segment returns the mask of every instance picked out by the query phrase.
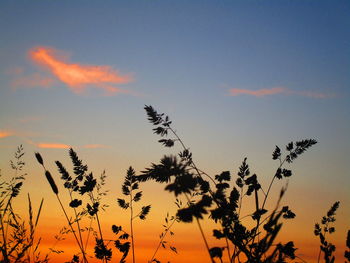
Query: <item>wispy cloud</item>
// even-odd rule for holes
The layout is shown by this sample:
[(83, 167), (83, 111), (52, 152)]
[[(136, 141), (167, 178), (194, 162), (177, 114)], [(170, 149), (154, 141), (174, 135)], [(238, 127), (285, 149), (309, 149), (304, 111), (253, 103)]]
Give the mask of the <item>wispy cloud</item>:
[(288, 92), (287, 91), (287, 89), (282, 87), (274, 87), (276, 88), (264, 89), (255, 90), (241, 89), (233, 88), (229, 90), (231, 96), (236, 96), (244, 94), (259, 97), (284, 93)]
[(249, 95), (257, 97), (261, 97), (275, 95), (279, 94), (288, 95), (296, 95), (313, 98), (318, 99), (334, 98), (337, 95), (334, 93), (326, 93), (310, 91), (297, 91), (293, 90), (283, 87), (274, 87), (272, 88), (254, 90), (244, 89), (233, 88), (229, 90), (229, 95), (234, 96), (245, 95)]
[(130, 83), (133, 79), (131, 75), (121, 75), (118, 71), (107, 65), (87, 65), (76, 63), (70, 63), (65, 56), (61, 55), (59, 51), (52, 48), (44, 47), (37, 47), (30, 50), (29, 55), (32, 60), (48, 69), (51, 74), (60, 81), (64, 83), (76, 94), (81, 94), (85, 92), (87, 88), (98, 88), (103, 90), (107, 96), (118, 93), (128, 93), (128, 91), (117, 87), (115, 85)]
[[(49, 149), (68, 149), (73, 147), (72, 145), (62, 143), (52, 142), (35, 142), (29, 139), (26, 139), (26, 141), (30, 144), (34, 145), (35, 147)], [(75, 148), (92, 149), (105, 148), (109, 148), (111, 147), (106, 145), (100, 144), (85, 144), (87, 145), (79, 146), (74, 146), (74, 149)]]
[(36, 73), (29, 75), (24, 75), (21, 73), (18, 74), (17, 73), (11, 83), (11, 87), (15, 90), (19, 88), (29, 88), (38, 87), (49, 88), (53, 86), (56, 81), (55, 79), (49, 76), (45, 76), (41, 74), (37, 73)]
[(9, 137), (14, 135), (14, 133), (10, 131), (2, 130), (0, 130), (0, 139), (3, 138)]
[(27, 138), (24, 138), (26, 142), (30, 144), (36, 146), (34, 147), (49, 149), (66, 149), (71, 148), (71, 146), (67, 144), (60, 143), (54, 142), (36, 142), (31, 140)]
[(337, 94), (335, 93), (325, 93), (309, 91), (297, 91), (299, 92), (294, 92), (294, 94), (307, 97), (318, 99), (324, 99), (337, 97)]
[(109, 148), (111, 147), (106, 145), (100, 144), (86, 144), (88, 145), (84, 145), (83, 148), (90, 149), (105, 148)]
[(71, 146), (66, 144), (56, 143), (37, 143), (36, 146), (40, 148), (44, 148), (57, 149), (66, 149), (71, 148)]

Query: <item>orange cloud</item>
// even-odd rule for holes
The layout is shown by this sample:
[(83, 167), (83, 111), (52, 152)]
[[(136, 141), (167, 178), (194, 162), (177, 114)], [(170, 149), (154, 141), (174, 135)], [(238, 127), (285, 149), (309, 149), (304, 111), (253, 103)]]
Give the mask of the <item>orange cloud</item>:
[(86, 144), (88, 145), (84, 145), (83, 148), (89, 149), (104, 148), (109, 148), (109, 146), (100, 144)]
[(67, 149), (72, 147), (70, 146), (65, 144), (55, 143), (40, 143), (36, 144), (37, 147), (42, 148), (61, 149)]
[(233, 96), (237, 96), (243, 94), (245, 94), (260, 97), (268, 95), (280, 94), (281, 93), (286, 93), (287, 89), (282, 87), (274, 87), (276, 88), (264, 89), (257, 90), (239, 89), (235, 89), (237, 88), (230, 89), (230, 95)]
[(59, 80), (67, 85), (74, 93), (80, 94), (84, 92), (86, 88), (91, 87), (99, 88), (105, 91), (106, 94), (109, 95), (122, 92), (127, 93), (127, 91), (118, 88), (110, 84), (125, 84), (132, 81), (132, 77), (129, 75), (121, 75), (120, 73), (109, 66), (104, 65), (100, 66), (92, 65), (84, 65), (76, 63), (68, 63), (66, 58), (58, 54), (58, 51), (54, 49), (45, 47), (36, 47), (29, 52), (30, 58), (35, 62), (45, 67)]
[[(28, 139), (25, 140), (30, 144), (35, 146), (39, 148), (54, 149), (67, 149), (72, 148), (72, 146), (67, 144), (59, 143), (48, 143), (44, 142), (38, 143)], [(100, 144), (88, 144), (81, 146), (77, 146), (76, 148), (94, 149), (103, 148), (109, 148), (111, 147), (106, 145)]]
[(242, 89), (233, 88), (229, 90), (229, 95), (233, 96), (244, 95), (242, 94), (249, 95), (258, 97), (262, 97), (264, 96), (280, 94), (289, 95), (296, 95), (313, 98), (320, 99), (331, 98), (336, 96), (336, 94), (332, 93), (321, 93), (309, 91), (294, 91), (284, 87), (273, 87), (275, 88), (254, 90)]
[(9, 137), (14, 135), (14, 133), (9, 131), (3, 131), (5, 130), (1, 131), (0, 129), (0, 138), (4, 138)]

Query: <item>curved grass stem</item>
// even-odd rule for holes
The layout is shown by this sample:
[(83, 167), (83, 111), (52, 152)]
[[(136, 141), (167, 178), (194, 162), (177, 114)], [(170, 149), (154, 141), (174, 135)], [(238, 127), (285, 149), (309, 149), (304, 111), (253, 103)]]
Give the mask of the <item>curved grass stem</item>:
[(88, 262), (85, 252), (82, 245), (79, 241), (75, 231), (70, 220), (60, 199), (58, 194), (56, 194), (56, 197), (61, 207), (69, 226), (80, 249), (83, 256), (83, 261), (86, 263)]

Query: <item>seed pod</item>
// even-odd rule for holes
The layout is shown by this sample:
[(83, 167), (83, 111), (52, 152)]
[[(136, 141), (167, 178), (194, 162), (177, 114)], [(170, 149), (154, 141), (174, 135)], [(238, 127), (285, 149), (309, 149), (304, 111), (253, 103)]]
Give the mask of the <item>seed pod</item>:
[(58, 189), (52, 176), (49, 171), (46, 170), (45, 173), (45, 175), (53, 191), (57, 196), (58, 193)]
[(40, 154), (41, 153), (36, 152), (35, 155), (36, 158), (38, 162), (42, 165), (43, 165), (43, 160)]

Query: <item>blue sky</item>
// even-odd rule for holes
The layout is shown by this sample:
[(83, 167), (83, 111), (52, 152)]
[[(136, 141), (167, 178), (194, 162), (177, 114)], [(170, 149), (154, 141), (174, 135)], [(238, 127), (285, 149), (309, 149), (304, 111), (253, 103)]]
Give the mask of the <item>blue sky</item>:
[[(2, 129), (15, 129), (15, 119), (32, 118), (43, 118), (50, 123), (34, 124), (47, 135), (55, 130), (71, 136), (69, 144), (81, 138), (73, 127), (76, 120), (82, 117), (82, 127), (98, 133), (98, 127), (115, 132), (118, 123), (140, 129), (135, 123), (143, 120), (143, 104), (151, 104), (182, 122), (181, 130), (186, 134), (186, 125), (192, 125), (196, 134), (208, 132), (211, 138), (224, 128), (226, 138), (237, 135), (256, 142), (261, 133), (271, 145), (276, 137), (291, 138), (305, 136), (324, 137), (328, 140), (345, 139), (349, 131), (349, 115), (348, 96), (350, 59), (349, 46), (349, 1), (191, 1), (80, 1), (40, 2), (22, 1), (2, 1), (0, 10), (2, 19), (0, 26), (2, 37), (0, 70)], [(80, 95), (73, 94), (65, 84), (58, 81), (54, 87), (44, 89), (40, 87), (17, 87), (15, 92), (11, 87), (14, 77), (10, 70), (20, 68), (26, 74), (50, 74), (28, 58), (29, 50), (37, 46), (50, 47), (69, 54), (69, 62), (90, 65), (107, 65), (125, 74), (132, 74), (134, 81), (124, 86), (140, 95), (136, 96), (123, 94), (107, 97), (98, 92)], [(288, 93), (258, 97), (247, 95), (229, 96), (230, 89), (256, 90), (277, 88), (286, 88)], [(306, 93), (327, 95), (324, 99), (305, 96)], [(63, 120), (70, 128), (60, 124)]]
[[(1, 100), (1, 129), (35, 135), (34, 141), (59, 141), (68, 145), (103, 144), (116, 148), (115, 140), (126, 137), (133, 129), (137, 143), (153, 138), (144, 117), (143, 104), (149, 104), (169, 114), (176, 122), (177, 127), (199, 153), (205, 151), (204, 143), (225, 152), (227, 144), (236, 151), (246, 144), (250, 145), (249, 152), (261, 152), (275, 144), (306, 137), (315, 137), (342, 156), (348, 154), (349, 112), (348, 100), (350, 79), (349, 18), (350, 5), (348, 1), (114, 1), (53, 1), (49, 2), (15, 1), (2, 1), (0, 12), (2, 19), (0, 30), (2, 37), (0, 70)], [(131, 74), (134, 80), (122, 87), (139, 95), (118, 94), (106, 97), (100, 91), (74, 94), (65, 83), (58, 81), (50, 88), (19, 86), (14, 90), (11, 86), (15, 77), (10, 71), (19, 67), (24, 75), (39, 74), (56, 77), (29, 59), (28, 51), (37, 46), (49, 47), (65, 53), (69, 62), (85, 65), (107, 65), (123, 74)], [(288, 89), (287, 93), (258, 97), (244, 94), (229, 96), (230, 88), (254, 91), (278, 87)], [(11, 137), (1, 143), (13, 145), (17, 137)], [(325, 98), (316, 98), (304, 95), (309, 94), (325, 94)], [(125, 140), (121, 140), (122, 148), (126, 147)], [(34, 120), (22, 123), (23, 119)], [(79, 135), (84, 129), (84, 136)]]
[[(170, 115), (176, 129), (191, 148), (203, 169), (213, 173), (228, 169), (236, 170), (243, 157), (248, 156), (260, 173), (272, 172), (270, 157), (275, 144), (282, 146), (292, 140), (315, 138), (320, 142), (296, 168), (301, 173), (309, 176), (296, 178), (295, 188), (305, 189), (305, 184), (313, 184), (322, 190), (331, 187), (327, 201), (332, 202), (337, 195), (347, 201), (346, 189), (349, 184), (348, 176), (350, 120), (349, 88), (350, 82), (350, 1), (334, 1), (166, 1), (11, 1), (3, 0), (0, 4), (0, 134), (1, 166), (5, 166), (16, 145), (23, 143), (29, 153), (39, 150), (52, 159), (67, 158), (66, 150), (39, 147), (42, 143), (61, 144), (73, 146), (98, 169), (106, 168), (117, 173), (124, 171), (133, 163), (139, 171), (168, 151), (158, 145), (144, 114), (143, 105), (149, 104)], [(133, 80), (125, 84), (111, 83), (114, 87), (126, 89), (130, 94), (117, 93), (105, 95), (98, 84), (80, 94), (55, 75), (48, 65), (39, 65), (28, 53), (36, 47), (50, 48), (59, 54), (55, 58), (67, 64), (107, 66), (123, 76), (130, 74)], [(14, 82), (24, 76), (31, 78), (35, 76), (47, 78), (55, 82), (47, 87), (23, 83), (14, 86)], [(93, 144), (97, 145), (95, 150), (83, 148)], [(240, 92), (232, 97), (233, 89)], [(267, 95), (258, 97), (256, 92)]]

